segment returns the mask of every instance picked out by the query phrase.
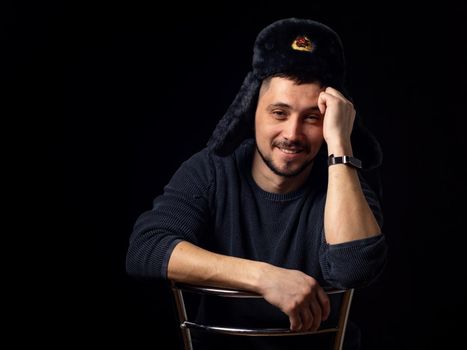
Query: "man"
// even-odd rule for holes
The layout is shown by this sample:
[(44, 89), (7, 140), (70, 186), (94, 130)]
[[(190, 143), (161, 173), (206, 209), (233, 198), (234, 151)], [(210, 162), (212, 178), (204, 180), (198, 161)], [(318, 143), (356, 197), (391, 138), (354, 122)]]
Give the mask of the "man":
[[(182, 165), (165, 188), (164, 194), (155, 199), (153, 209), (139, 216), (131, 236), (126, 268), (130, 274), (190, 283), (243, 289), (260, 293), (270, 305), (256, 304), (244, 306), (239, 303), (230, 308), (215, 301), (202, 299), (197, 318), (221, 321), (226, 324), (248, 322), (252, 325), (264, 324), (266, 319), (275, 325), (287, 321), (292, 331), (315, 330), (330, 316), (330, 301), (322, 287), (355, 288), (370, 284), (382, 271), (386, 256), (386, 245), (381, 230), (382, 215), (376, 195), (359, 174), (361, 163), (365, 169), (374, 169), (381, 164), (381, 150), (375, 138), (355, 120), (356, 113), (344, 90), (345, 68), (342, 44), (337, 34), (328, 27), (315, 21), (291, 18), (274, 22), (260, 32), (254, 46), (253, 69), (247, 76), (236, 98), (216, 128), (205, 149), (197, 153)], [(201, 348), (235, 347), (279, 349), (300, 349), (311, 341), (305, 337), (290, 337), (286, 340), (244, 337), (227, 342), (199, 334), (195, 341)], [(353, 343), (351, 333), (346, 343)]]

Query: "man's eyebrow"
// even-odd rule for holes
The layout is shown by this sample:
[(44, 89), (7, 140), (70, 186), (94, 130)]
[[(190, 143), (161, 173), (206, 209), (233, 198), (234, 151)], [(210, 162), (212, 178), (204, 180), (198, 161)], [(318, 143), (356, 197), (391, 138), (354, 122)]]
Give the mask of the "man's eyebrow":
[[(277, 103), (269, 104), (268, 109), (278, 108), (292, 109), (292, 107), (288, 104), (283, 102), (279, 102)], [(305, 109), (306, 112), (318, 112), (320, 113), (319, 107), (316, 105)]]
[(268, 108), (270, 109), (279, 107), (284, 108), (291, 109), (291, 106), (289, 104), (281, 102), (277, 102), (279, 103), (274, 103), (269, 105)]

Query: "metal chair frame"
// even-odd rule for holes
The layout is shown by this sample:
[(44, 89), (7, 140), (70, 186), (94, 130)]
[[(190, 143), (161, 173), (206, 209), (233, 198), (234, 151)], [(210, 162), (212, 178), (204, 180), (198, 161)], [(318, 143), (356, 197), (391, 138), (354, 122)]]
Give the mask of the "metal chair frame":
[(223, 288), (201, 286), (172, 282), (172, 289), (178, 314), (183, 340), (185, 350), (193, 350), (191, 338), (191, 330), (201, 330), (221, 334), (225, 334), (243, 336), (293, 336), (309, 334), (329, 333), (331, 332), (335, 333), (333, 350), (342, 350), (345, 332), (352, 299), (354, 290), (352, 289), (345, 290), (333, 289), (326, 291), (328, 295), (342, 293), (343, 297), (340, 306), (338, 321), (336, 327), (326, 328), (315, 331), (294, 332), (287, 328), (249, 328), (223, 327), (200, 324), (193, 322), (188, 319), (183, 292), (187, 292), (233, 298), (262, 298), (262, 296), (252, 292)]

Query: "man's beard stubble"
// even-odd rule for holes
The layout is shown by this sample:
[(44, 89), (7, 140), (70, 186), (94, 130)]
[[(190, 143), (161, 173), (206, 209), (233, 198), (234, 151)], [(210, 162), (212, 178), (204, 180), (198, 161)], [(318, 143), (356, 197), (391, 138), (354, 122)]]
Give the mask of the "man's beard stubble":
[[(308, 161), (302, 164), (299, 168), (294, 171), (290, 171), (286, 172), (282, 171), (275, 166), (271, 158), (266, 158), (260, 150), (256, 142), (255, 144), (258, 152), (260, 156), (263, 161), (274, 174), (284, 177), (289, 178), (297, 176), (302, 173), (305, 169), (313, 163), (316, 157), (314, 157)], [(304, 146), (299, 143), (293, 142), (284, 141), (273, 145), (274, 146), (281, 147), (290, 148), (291, 145), (295, 147), (300, 146), (306, 151), (310, 149)], [(287, 168), (289, 164), (286, 164), (286, 168)]]

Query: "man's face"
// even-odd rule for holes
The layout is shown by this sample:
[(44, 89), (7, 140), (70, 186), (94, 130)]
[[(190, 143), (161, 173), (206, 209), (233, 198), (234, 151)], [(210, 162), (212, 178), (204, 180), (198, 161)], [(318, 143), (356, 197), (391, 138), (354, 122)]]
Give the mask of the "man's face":
[(293, 81), (285, 78), (275, 77), (270, 80), (269, 85), (261, 87), (255, 118), (255, 135), (257, 150), (264, 163), (262, 167), (265, 171), (270, 171), (276, 175), (283, 177), (293, 177), (303, 172), (313, 161), (323, 143), (323, 117), (318, 108), (317, 103), (320, 92), (324, 90), (318, 83), (310, 83), (298, 85)]

